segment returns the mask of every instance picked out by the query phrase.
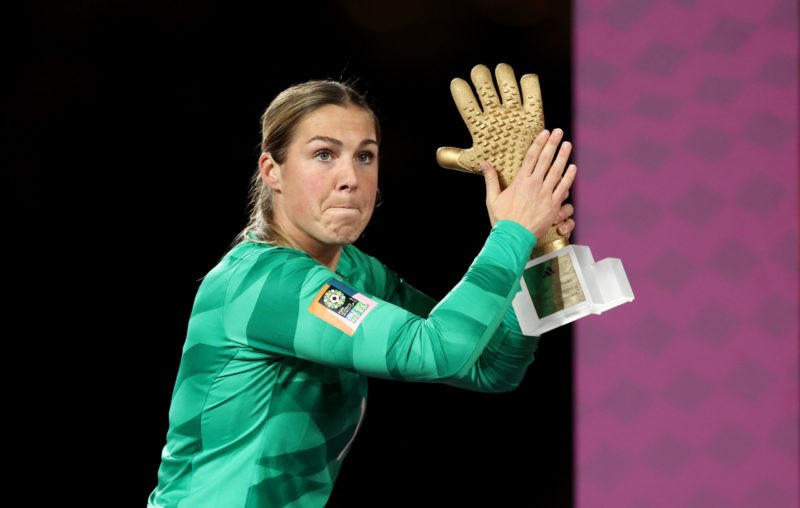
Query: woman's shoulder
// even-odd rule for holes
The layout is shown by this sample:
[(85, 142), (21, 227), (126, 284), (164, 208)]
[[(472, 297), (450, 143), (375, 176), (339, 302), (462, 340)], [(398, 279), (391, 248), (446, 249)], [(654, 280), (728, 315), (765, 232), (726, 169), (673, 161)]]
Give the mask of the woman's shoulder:
[(378, 259), (372, 255), (368, 254), (352, 244), (348, 244), (343, 247), (340, 265), (343, 261), (354, 268), (368, 268), (383, 267), (383, 263)]
[(337, 271), (337, 273), (352, 281), (360, 280), (363, 281), (373, 281), (369, 284), (373, 286), (375, 281), (383, 281), (394, 272), (379, 259), (372, 255), (368, 254), (350, 243), (344, 247)]
[(207, 276), (222, 276), (226, 274), (230, 276), (236, 273), (244, 273), (256, 271), (263, 272), (292, 263), (297, 267), (303, 265), (313, 266), (317, 264), (309, 255), (301, 251), (287, 247), (279, 246), (273, 246), (268, 244), (255, 242), (243, 242), (234, 246), (226, 252), (216, 265), (212, 268)]
[(231, 263), (238, 265), (273, 264), (282, 264), (288, 262), (296, 261), (301, 263), (318, 264), (307, 253), (290, 247), (282, 246), (275, 246), (264, 243), (254, 242), (243, 242), (232, 248), (225, 256)]

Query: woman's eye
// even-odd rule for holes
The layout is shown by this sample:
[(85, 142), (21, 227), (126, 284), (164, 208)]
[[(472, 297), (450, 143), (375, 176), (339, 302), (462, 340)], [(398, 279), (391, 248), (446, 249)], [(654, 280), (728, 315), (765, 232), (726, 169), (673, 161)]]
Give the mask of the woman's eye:
[(315, 157), (322, 161), (326, 161), (330, 160), (332, 156), (331, 152), (330, 152), (326, 150), (321, 150), (315, 153)]
[(375, 155), (371, 152), (363, 152), (357, 155), (357, 159), (360, 163), (367, 164), (373, 161), (375, 157)]

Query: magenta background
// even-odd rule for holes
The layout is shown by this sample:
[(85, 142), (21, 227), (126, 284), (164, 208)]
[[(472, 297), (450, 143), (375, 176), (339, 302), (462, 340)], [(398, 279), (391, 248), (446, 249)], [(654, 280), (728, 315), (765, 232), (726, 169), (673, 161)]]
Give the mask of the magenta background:
[(598, 316), (585, 317), (574, 325), (576, 348), (576, 498), (579, 508), (714, 507), (793, 508), (800, 506), (798, 455), (798, 18), (796, 1), (577, 0), (575, 4), (575, 143), (579, 172), (575, 190), (577, 228), (573, 242), (590, 246), (596, 260), (611, 257), (621, 258), (635, 294), (635, 300)]

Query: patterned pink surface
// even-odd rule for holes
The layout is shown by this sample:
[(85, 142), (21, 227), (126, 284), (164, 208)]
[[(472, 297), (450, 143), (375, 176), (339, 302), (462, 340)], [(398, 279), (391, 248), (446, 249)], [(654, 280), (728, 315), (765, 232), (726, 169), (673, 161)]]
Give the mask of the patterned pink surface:
[(576, 347), (576, 498), (579, 508), (703, 507), (796, 508), (800, 505), (798, 434), (799, 421), (798, 328), (798, 16), (796, 1), (578, 0), (575, 4), (575, 142), (579, 174), (575, 189), (577, 227), (573, 243), (589, 245), (596, 260), (618, 256), (622, 261), (637, 299), (632, 302), (574, 324)]

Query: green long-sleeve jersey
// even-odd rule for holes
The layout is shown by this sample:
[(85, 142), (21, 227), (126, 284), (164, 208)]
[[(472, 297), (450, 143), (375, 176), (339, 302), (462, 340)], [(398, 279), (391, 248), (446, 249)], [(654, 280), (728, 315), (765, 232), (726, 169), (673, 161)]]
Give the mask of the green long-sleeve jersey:
[(205, 276), (198, 290), (191, 314), (169, 413), (169, 425), (156, 487), (148, 498), (148, 507), (233, 508), (243, 507), (318, 508), (326, 504), (342, 462), (365, 414), (368, 377), (424, 382), (441, 382), (478, 391), (509, 391), (519, 385), (536, 348), (537, 338), (521, 336), (510, 304), (536, 238), (515, 222), (500, 221), (492, 230), (484, 246), (459, 283), (438, 303), (414, 288), (380, 262), (352, 245), (345, 246), (335, 273), (300, 251), (248, 241), (237, 245)]

